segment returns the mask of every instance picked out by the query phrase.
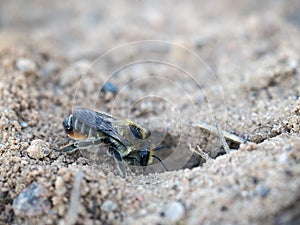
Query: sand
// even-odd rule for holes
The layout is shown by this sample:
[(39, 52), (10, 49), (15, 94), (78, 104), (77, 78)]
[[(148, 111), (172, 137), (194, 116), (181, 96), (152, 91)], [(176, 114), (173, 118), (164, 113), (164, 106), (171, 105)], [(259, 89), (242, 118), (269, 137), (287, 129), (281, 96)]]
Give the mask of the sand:
[[(252, 224), (300, 224), (300, 82), (299, 70), (300, 4), (295, 1), (243, 1), (227, 0), (222, 2), (192, 1), (183, 2), (167, 1), (137, 1), (127, 2), (75, 1), (71, 3), (30, 1), (22, 2), (16, 1), (0, 2), (0, 173), (0, 224), (7, 224)], [(73, 107), (84, 107), (108, 113), (120, 119), (130, 119), (150, 129), (153, 146), (167, 146), (155, 153), (164, 161), (170, 171), (165, 171), (161, 164), (157, 161), (143, 169), (139, 167), (126, 165), (126, 178), (121, 178), (114, 159), (107, 154), (107, 146), (103, 144), (67, 153), (53, 151), (70, 142), (61, 123), (72, 111)], [(238, 136), (243, 143), (228, 142), (231, 151), (226, 153), (219, 137), (199, 128), (201, 122), (215, 127), (215, 117), (223, 131)], [(116, 86), (119, 93), (100, 92), (107, 80)], [(206, 160), (189, 149), (198, 147), (203, 151)]]

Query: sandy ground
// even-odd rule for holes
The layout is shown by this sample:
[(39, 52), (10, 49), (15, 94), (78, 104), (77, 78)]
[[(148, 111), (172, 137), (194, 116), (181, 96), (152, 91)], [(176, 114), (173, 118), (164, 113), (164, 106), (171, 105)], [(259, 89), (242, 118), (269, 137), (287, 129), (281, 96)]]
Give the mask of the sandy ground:
[[(0, 224), (233, 224), (300, 224), (300, 79), (299, 72), (300, 4), (295, 1), (247, 1), (227, 0), (210, 3), (206, 1), (130, 1), (122, 3), (118, 1), (74, 1), (70, 2), (52, 1), (0, 1), (0, 8), (0, 167)], [(64, 154), (52, 151), (69, 142), (61, 124), (63, 119), (71, 113), (73, 107), (85, 107), (109, 113), (121, 119), (129, 118), (152, 130), (151, 138), (154, 146), (164, 145), (169, 147), (156, 152), (171, 171), (165, 172), (160, 163), (154, 162), (142, 171), (140, 167), (126, 166), (127, 174), (125, 178), (120, 177), (114, 160), (106, 154), (107, 147), (102, 145)], [(215, 124), (215, 116), (223, 129), (240, 137), (246, 143), (238, 144), (227, 142), (233, 150), (225, 154), (219, 138), (198, 128), (199, 123)], [(101, 88), (106, 81), (110, 81), (120, 90), (116, 96), (101, 93)], [(211, 157), (207, 160), (190, 151), (189, 144), (194, 148), (198, 146)]]

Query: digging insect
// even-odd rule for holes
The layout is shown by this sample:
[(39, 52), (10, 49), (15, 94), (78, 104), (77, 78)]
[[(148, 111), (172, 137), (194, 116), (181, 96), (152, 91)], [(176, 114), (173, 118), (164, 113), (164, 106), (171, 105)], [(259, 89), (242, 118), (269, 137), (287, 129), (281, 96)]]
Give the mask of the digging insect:
[(110, 115), (102, 112), (99, 112), (84, 108), (75, 108), (72, 114), (67, 117), (62, 123), (66, 133), (72, 140), (69, 144), (59, 149), (55, 149), (56, 151), (63, 152), (73, 151), (82, 148), (86, 148), (92, 145), (97, 145), (101, 143), (104, 143), (108, 145), (108, 151), (109, 155), (113, 156), (116, 161), (122, 177), (125, 177), (125, 172), (123, 166), (123, 160), (130, 165), (142, 166), (145, 167), (152, 163), (153, 159), (158, 160), (167, 172), (168, 169), (161, 159), (153, 153), (163, 147), (154, 147), (150, 140), (151, 132), (138, 124), (128, 119), (122, 120), (117, 119)]

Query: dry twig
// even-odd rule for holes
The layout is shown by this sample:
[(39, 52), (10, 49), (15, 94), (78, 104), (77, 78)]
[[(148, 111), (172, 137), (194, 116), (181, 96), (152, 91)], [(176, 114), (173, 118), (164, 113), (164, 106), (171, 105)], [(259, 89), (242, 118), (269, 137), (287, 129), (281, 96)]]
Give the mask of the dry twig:
[[(215, 126), (210, 125), (204, 122), (200, 121), (199, 123), (193, 125), (193, 126), (204, 130), (210, 133), (220, 136), (218, 130)], [(241, 144), (246, 142), (247, 141), (243, 139), (236, 135), (231, 133), (224, 130), (222, 130), (222, 135), (226, 141), (227, 140), (228, 140), (238, 144)], [(221, 129), (220, 126), (219, 129)]]
[(220, 124), (215, 116), (214, 121), (215, 119), (215, 123), (217, 130), (219, 138), (220, 136), (221, 142), (224, 148), (226, 153), (229, 153), (231, 151), (229, 146), (228, 145), (228, 144), (225, 139), (223, 130), (221, 128)]
[(188, 145), (190, 150), (194, 153), (198, 154), (199, 155), (207, 161), (212, 160), (212, 158), (208, 155), (210, 154), (208, 154), (201, 149), (199, 145), (196, 146), (196, 148), (194, 148), (190, 145), (192, 144), (190, 144)]
[(69, 209), (66, 216), (65, 223), (65, 224), (70, 225), (72, 225), (76, 223), (78, 218), (78, 211), (80, 208), (80, 188), (81, 182), (83, 178), (83, 174), (82, 170), (79, 170), (76, 174), (74, 178), (74, 183), (73, 188), (71, 194), (70, 200)]

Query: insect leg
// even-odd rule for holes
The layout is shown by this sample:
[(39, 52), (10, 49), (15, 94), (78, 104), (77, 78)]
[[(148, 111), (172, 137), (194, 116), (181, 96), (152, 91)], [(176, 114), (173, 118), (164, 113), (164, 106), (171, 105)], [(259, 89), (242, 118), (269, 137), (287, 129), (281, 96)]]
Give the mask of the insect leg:
[(74, 142), (74, 146), (77, 148), (83, 148), (88, 147), (92, 145), (98, 145), (105, 139), (100, 138), (100, 139), (83, 140), (82, 140)]
[(122, 160), (122, 158), (119, 152), (115, 150), (112, 150), (113, 155), (119, 171), (120, 176), (123, 178), (127, 177), (126, 176), (126, 174), (124, 166)]
[(63, 148), (57, 149), (55, 148), (54, 150), (58, 152), (67, 152), (76, 150), (78, 147), (75, 146), (74, 143), (69, 143), (69, 144), (62, 147)]
[(73, 142), (66, 145), (59, 149), (54, 149), (55, 151), (62, 152), (67, 152), (77, 150), (78, 148), (82, 148), (87, 147), (92, 145), (96, 145), (100, 144), (103, 140), (104, 139), (95, 139), (91, 140), (82, 140)]
[(143, 166), (142, 165), (139, 160), (135, 157), (129, 156), (131, 157), (127, 156), (124, 158), (125, 161), (129, 163), (129, 165), (139, 166)]

